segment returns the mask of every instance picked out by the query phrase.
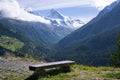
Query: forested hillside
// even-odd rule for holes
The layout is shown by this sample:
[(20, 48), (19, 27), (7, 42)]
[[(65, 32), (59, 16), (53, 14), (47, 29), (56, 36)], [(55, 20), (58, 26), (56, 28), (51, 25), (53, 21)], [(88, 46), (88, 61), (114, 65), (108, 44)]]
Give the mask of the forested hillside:
[[(96, 17), (91, 21), (87, 24), (72, 33), (66, 37), (56, 44), (56, 49), (59, 51), (56, 53), (55, 59), (58, 60), (71, 59), (77, 61), (79, 63), (90, 65), (110, 65), (110, 53), (114, 52), (116, 49), (116, 40), (117, 36), (120, 31), (120, 19), (119, 15), (120, 11), (120, 4), (119, 4), (112, 9), (112, 10), (101, 16), (97, 15), (99, 16)], [(56, 58), (56, 56), (57, 56), (59, 57)]]

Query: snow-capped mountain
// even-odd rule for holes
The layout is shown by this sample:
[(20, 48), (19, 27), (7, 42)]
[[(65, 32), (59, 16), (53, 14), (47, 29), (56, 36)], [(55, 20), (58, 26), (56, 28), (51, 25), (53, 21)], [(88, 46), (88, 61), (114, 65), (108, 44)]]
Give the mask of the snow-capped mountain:
[(68, 18), (62, 14), (58, 11), (54, 9), (51, 9), (47, 16), (48, 18), (55, 19), (63, 19)]
[(77, 22), (68, 17), (67, 17), (63, 15), (59, 12), (53, 9), (51, 10), (47, 16), (48, 17), (34, 14), (33, 15), (34, 11), (33, 13), (31, 12), (26, 11), (24, 8), (20, 7), (20, 6), (16, 0), (0, 0), (0, 17), (6, 18), (10, 18), (18, 20), (26, 21), (39, 22), (47, 24), (51, 25), (49, 24), (52, 24), (54, 26), (62, 26), (66, 27), (67, 26), (69, 28), (80, 27), (82, 23), (83, 26), (83, 22), (80, 21), (79, 23), (77, 20)]
[(60, 27), (58, 26), (63, 26), (69, 28), (73, 28), (73, 29), (81, 27), (81, 26), (85, 24), (80, 20), (78, 19), (73, 19), (69, 17), (65, 16), (58, 11), (54, 9), (51, 9), (47, 16), (46, 15), (46, 19), (50, 20), (52, 25), (55, 26)]
[(49, 29), (61, 38), (62, 38), (69, 34), (76, 29), (80, 27), (84, 24), (82, 21), (74, 19), (72, 19), (68, 17), (63, 15), (59, 12), (54, 9), (50, 10), (50, 11), (47, 16), (42, 16), (33, 11), (28, 11), (25, 9), (21, 7), (20, 6), (16, 0), (0, 0), (0, 17), (1, 19), (8, 18), (16, 20), (19, 20), (25, 22), (23, 21), (27, 22), (25, 21), (30, 22), (40, 22), (38, 23), (42, 25), (43, 24), (47, 25), (46, 30), (49, 28)]
[(109, 12), (115, 7), (118, 5), (120, 5), (120, 0), (118, 0), (112, 3), (108, 6), (107, 6), (100, 12), (98, 16), (100, 17)]

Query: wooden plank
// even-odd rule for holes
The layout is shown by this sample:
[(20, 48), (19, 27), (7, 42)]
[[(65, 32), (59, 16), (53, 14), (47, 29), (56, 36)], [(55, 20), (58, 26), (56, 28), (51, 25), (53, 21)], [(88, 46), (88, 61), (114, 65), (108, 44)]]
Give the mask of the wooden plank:
[(73, 61), (60, 61), (56, 62), (44, 63), (40, 64), (32, 65), (29, 66), (29, 69), (35, 71), (33, 70), (40, 69), (45, 69), (57, 67), (65, 66), (69, 66), (73, 64), (75, 64), (75, 62)]

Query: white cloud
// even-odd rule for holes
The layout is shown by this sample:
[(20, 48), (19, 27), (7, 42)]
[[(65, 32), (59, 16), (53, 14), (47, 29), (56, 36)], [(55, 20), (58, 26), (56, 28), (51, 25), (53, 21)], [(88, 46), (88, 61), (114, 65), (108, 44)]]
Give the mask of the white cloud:
[(50, 21), (45, 20), (43, 17), (34, 15), (29, 13), (20, 7), (16, 0), (0, 0), (0, 14), (3, 18), (4, 17), (16, 19), (28, 21), (38, 21), (36, 22), (40, 21), (39, 22), (47, 23)]
[(101, 10), (102, 9), (107, 5), (108, 5), (114, 1), (117, 1), (115, 0), (26, 0), (28, 1), (24, 0), (18, 0), (22, 6), (27, 7), (25, 8), (30, 7), (31, 7), (35, 9), (40, 9), (38, 10), (43, 9), (59, 8), (70, 7), (77, 6), (86, 5), (90, 5), (97, 8)]
[[(22, 8), (21, 7), (29, 8), (26, 10), (31, 11), (33, 9), (37, 9), (41, 10), (44, 9), (59, 8), (71, 7), (85, 5), (89, 5), (97, 8), (101, 10), (103, 8), (107, 5), (108, 5), (114, 1), (116, 0), (26, 0), (28, 1), (24, 0), (0, 0), (0, 15), (4, 16), (5, 17), (14, 18), (27, 21), (39, 21), (47, 23), (49, 23), (49, 21), (44, 19), (43, 17), (34, 15), (27, 12)], [(19, 1), (20, 5), (18, 3)]]
[(95, 7), (100, 10), (102, 10), (105, 6), (110, 4), (115, 1), (117, 0), (90, 0), (94, 2), (91, 4), (91, 5)]
[[(19, 6), (17, 2), (16, 1), (4, 0), (0, 0), (0, 7), (1, 15), (5, 17), (11, 17), (9, 16), (13, 17), (14, 16), (15, 17), (19, 15)], [(12, 9), (12, 13), (11, 11)], [(9, 12), (10, 12), (10, 13), (9, 14)]]

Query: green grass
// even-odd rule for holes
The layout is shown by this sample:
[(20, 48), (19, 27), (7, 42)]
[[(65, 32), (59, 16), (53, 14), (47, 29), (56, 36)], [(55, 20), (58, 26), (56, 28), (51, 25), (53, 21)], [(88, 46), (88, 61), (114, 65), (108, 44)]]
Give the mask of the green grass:
[(20, 41), (15, 38), (10, 37), (6, 36), (0, 36), (0, 46), (2, 46), (2, 47), (10, 50), (14, 52), (18, 50), (24, 46), (24, 43)]
[[(112, 77), (110, 77), (104, 76), (111, 72), (116, 71), (120, 71), (120, 68), (105, 67), (95, 67), (89, 66), (79, 65), (75, 65), (71, 67), (71, 72), (65, 73), (62, 72), (58, 70), (56, 71), (50, 71), (41, 76), (38, 72), (38, 74), (34, 74), (30, 76), (27, 80), (113, 80), (114, 78)], [(119, 79), (117, 78), (115, 78), (115, 79)]]
[[(61, 71), (60, 69), (50, 70), (44, 73), (35, 73), (31, 74), (31, 73), (26, 74), (22, 73), (24, 74), (20, 74), (20, 76), (18, 77), (11, 75), (8, 76), (4, 79), (9, 80), (115, 80), (113, 79), (118, 80), (120, 79), (120, 68), (106, 67), (95, 67), (89, 66), (79, 65), (75, 65), (71, 67), (71, 72), (67, 72), (67, 73)], [(15, 72), (10, 72), (13, 73)]]
[(107, 73), (105, 76), (109, 78), (111, 78), (120, 79), (120, 72), (114, 72), (112, 73)]

